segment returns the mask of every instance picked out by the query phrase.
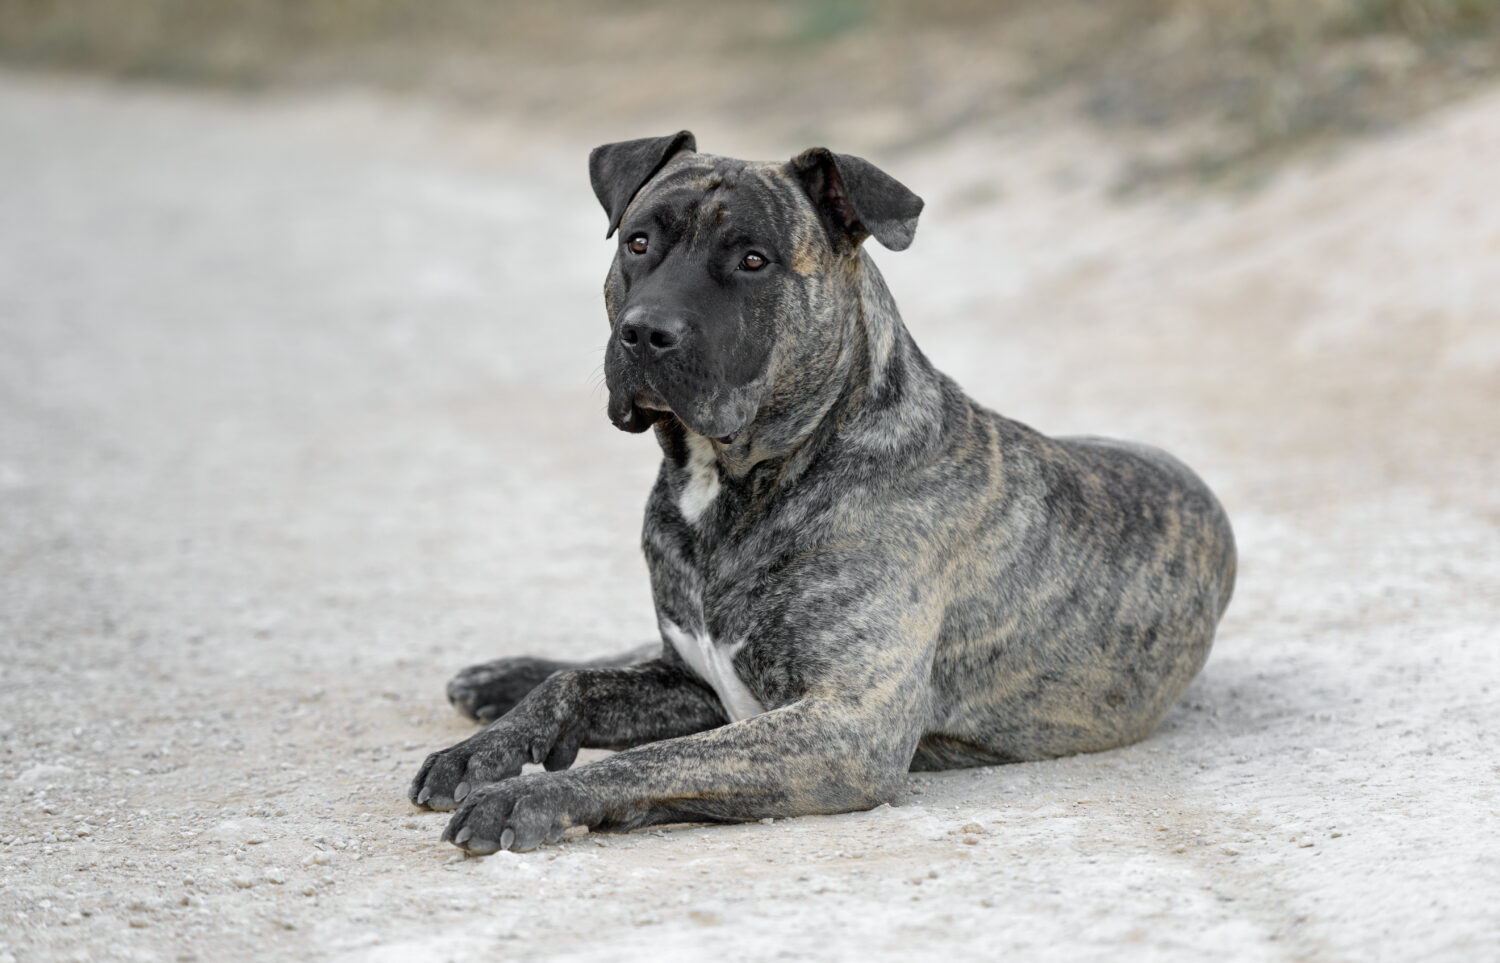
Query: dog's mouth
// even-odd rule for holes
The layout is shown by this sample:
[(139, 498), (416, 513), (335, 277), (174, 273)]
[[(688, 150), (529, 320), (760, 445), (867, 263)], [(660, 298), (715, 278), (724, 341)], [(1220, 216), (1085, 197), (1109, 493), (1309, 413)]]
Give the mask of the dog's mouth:
[(647, 390), (636, 393), (632, 399), (633, 405), (639, 409), (661, 413), (671, 413), (673, 410), (669, 404), (654, 391)]
[(608, 416), (617, 429), (631, 433), (642, 433), (665, 416), (673, 413), (670, 405), (655, 392), (647, 390), (631, 395), (612, 393), (608, 404)]
[(643, 432), (664, 418), (674, 418), (690, 430), (707, 436), (725, 445), (733, 444), (743, 433), (753, 412), (753, 408), (737, 417), (724, 418), (724, 413), (706, 410), (697, 411), (694, 416), (685, 417), (654, 389), (646, 388), (632, 394), (616, 393), (611, 395), (608, 407), (608, 416), (616, 428), (631, 433)]
[(661, 412), (641, 408), (632, 403), (628, 398), (623, 405), (611, 402), (608, 413), (611, 422), (616, 428), (629, 433), (640, 433), (651, 427), (661, 416)]

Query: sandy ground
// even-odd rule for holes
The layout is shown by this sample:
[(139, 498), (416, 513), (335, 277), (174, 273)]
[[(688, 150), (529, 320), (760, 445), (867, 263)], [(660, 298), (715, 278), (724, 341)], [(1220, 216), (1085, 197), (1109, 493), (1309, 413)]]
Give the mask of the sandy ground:
[[(287, 102), (0, 78), (0, 959), (845, 959), (1478, 960), (1500, 953), (1500, 772), (1494, 747), (1500, 703), (1500, 230), (1500, 91), (1290, 171), (1252, 197), (1176, 193), (1120, 205), (1106, 200), (1112, 146), (1064, 123), (879, 160), (930, 201), (914, 248), (877, 254), (920, 344), (984, 402), (1046, 431), (1120, 434), (1165, 445), (1219, 490), (1241, 539), (1241, 583), (1210, 662), (1156, 736), (1134, 747), (1080, 758), (914, 778), (899, 805), (837, 817), (572, 838), (530, 854), (468, 859), (436, 839), (446, 817), (409, 809), (403, 789), (423, 755), (471, 731), (441, 698), (444, 680), (461, 665), (506, 653), (595, 654), (647, 640), (653, 632), (644, 571), (634, 546), (656, 448), (607, 425), (599, 383), (605, 222), (586, 186), (582, 154), (593, 142), (660, 130), (586, 131), (537, 143), (523, 127), (349, 97)], [(774, 157), (800, 146), (725, 125), (698, 130), (705, 149)]]

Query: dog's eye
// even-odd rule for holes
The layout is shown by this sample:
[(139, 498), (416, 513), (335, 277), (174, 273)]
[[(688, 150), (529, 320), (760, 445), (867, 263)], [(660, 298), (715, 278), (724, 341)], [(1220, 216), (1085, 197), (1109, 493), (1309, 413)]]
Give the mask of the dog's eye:
[(751, 252), (744, 257), (740, 264), (740, 269), (751, 271), (757, 271), (766, 265), (767, 259), (762, 255), (756, 252)]
[(646, 253), (648, 246), (648, 238), (643, 234), (636, 234), (631, 237), (627, 244), (628, 249), (633, 253), (638, 255)]

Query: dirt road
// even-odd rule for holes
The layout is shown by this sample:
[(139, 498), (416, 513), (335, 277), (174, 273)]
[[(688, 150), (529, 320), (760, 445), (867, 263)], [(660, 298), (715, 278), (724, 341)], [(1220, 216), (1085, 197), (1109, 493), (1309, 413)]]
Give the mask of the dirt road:
[[(581, 131), (541, 143), (501, 118), (454, 118), (357, 98), (246, 100), (10, 77), (0, 88), (0, 961), (124, 959), (1017, 959), (1472, 960), (1500, 945), (1500, 638), (1500, 202), (1500, 90), (1281, 177), (1247, 198), (1179, 193), (1119, 205), (1105, 197), (1111, 145), (1066, 125), (879, 160), (930, 201), (914, 248), (876, 254), (920, 345), (982, 401), (1045, 431), (1127, 435), (1171, 448), (1220, 491), (1241, 540), (1241, 584), (1207, 667), (1156, 736), (1134, 747), (1080, 758), (915, 778), (900, 805), (839, 817), (574, 838), (531, 854), (468, 859), (436, 840), (445, 817), (411, 810), (402, 791), (422, 756), (470, 731), (442, 700), (442, 682), (462, 664), (509, 653), (596, 654), (649, 639), (653, 628), (636, 534), (656, 449), (607, 425), (599, 383), (605, 224), (586, 186), (582, 153), (595, 141), (659, 131)], [(705, 149), (775, 155), (753, 132), (698, 128)]]

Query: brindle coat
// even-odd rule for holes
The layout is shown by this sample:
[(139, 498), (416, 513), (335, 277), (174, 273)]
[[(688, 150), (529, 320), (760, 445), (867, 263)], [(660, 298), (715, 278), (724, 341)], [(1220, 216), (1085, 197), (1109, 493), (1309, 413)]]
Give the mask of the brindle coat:
[[(517, 658), (469, 668), (449, 685), (450, 698), (467, 714), (496, 721), (469, 739), (427, 758), (410, 789), (411, 800), (429, 809), (457, 809), (443, 836), (472, 853), (530, 849), (575, 825), (612, 830), (683, 820), (735, 821), (866, 809), (893, 798), (908, 772), (1039, 759), (1121, 746), (1147, 736), (1203, 664), (1234, 583), (1236, 560), (1230, 524), (1211, 491), (1183, 464), (1152, 447), (1092, 438), (1050, 438), (979, 406), (930, 364), (913, 342), (862, 242), (869, 235), (895, 251), (910, 244), (922, 200), (867, 161), (814, 148), (788, 163), (753, 163), (697, 153), (690, 133), (603, 146), (590, 155), (591, 180), (620, 242), (604, 291), (612, 331), (605, 351), (610, 419), (627, 432), (653, 427), (665, 457), (647, 505), (643, 537), (663, 644), (584, 666)], [(624, 751), (570, 771), (580, 746)], [(544, 763), (547, 772), (520, 774), (524, 762)]]

